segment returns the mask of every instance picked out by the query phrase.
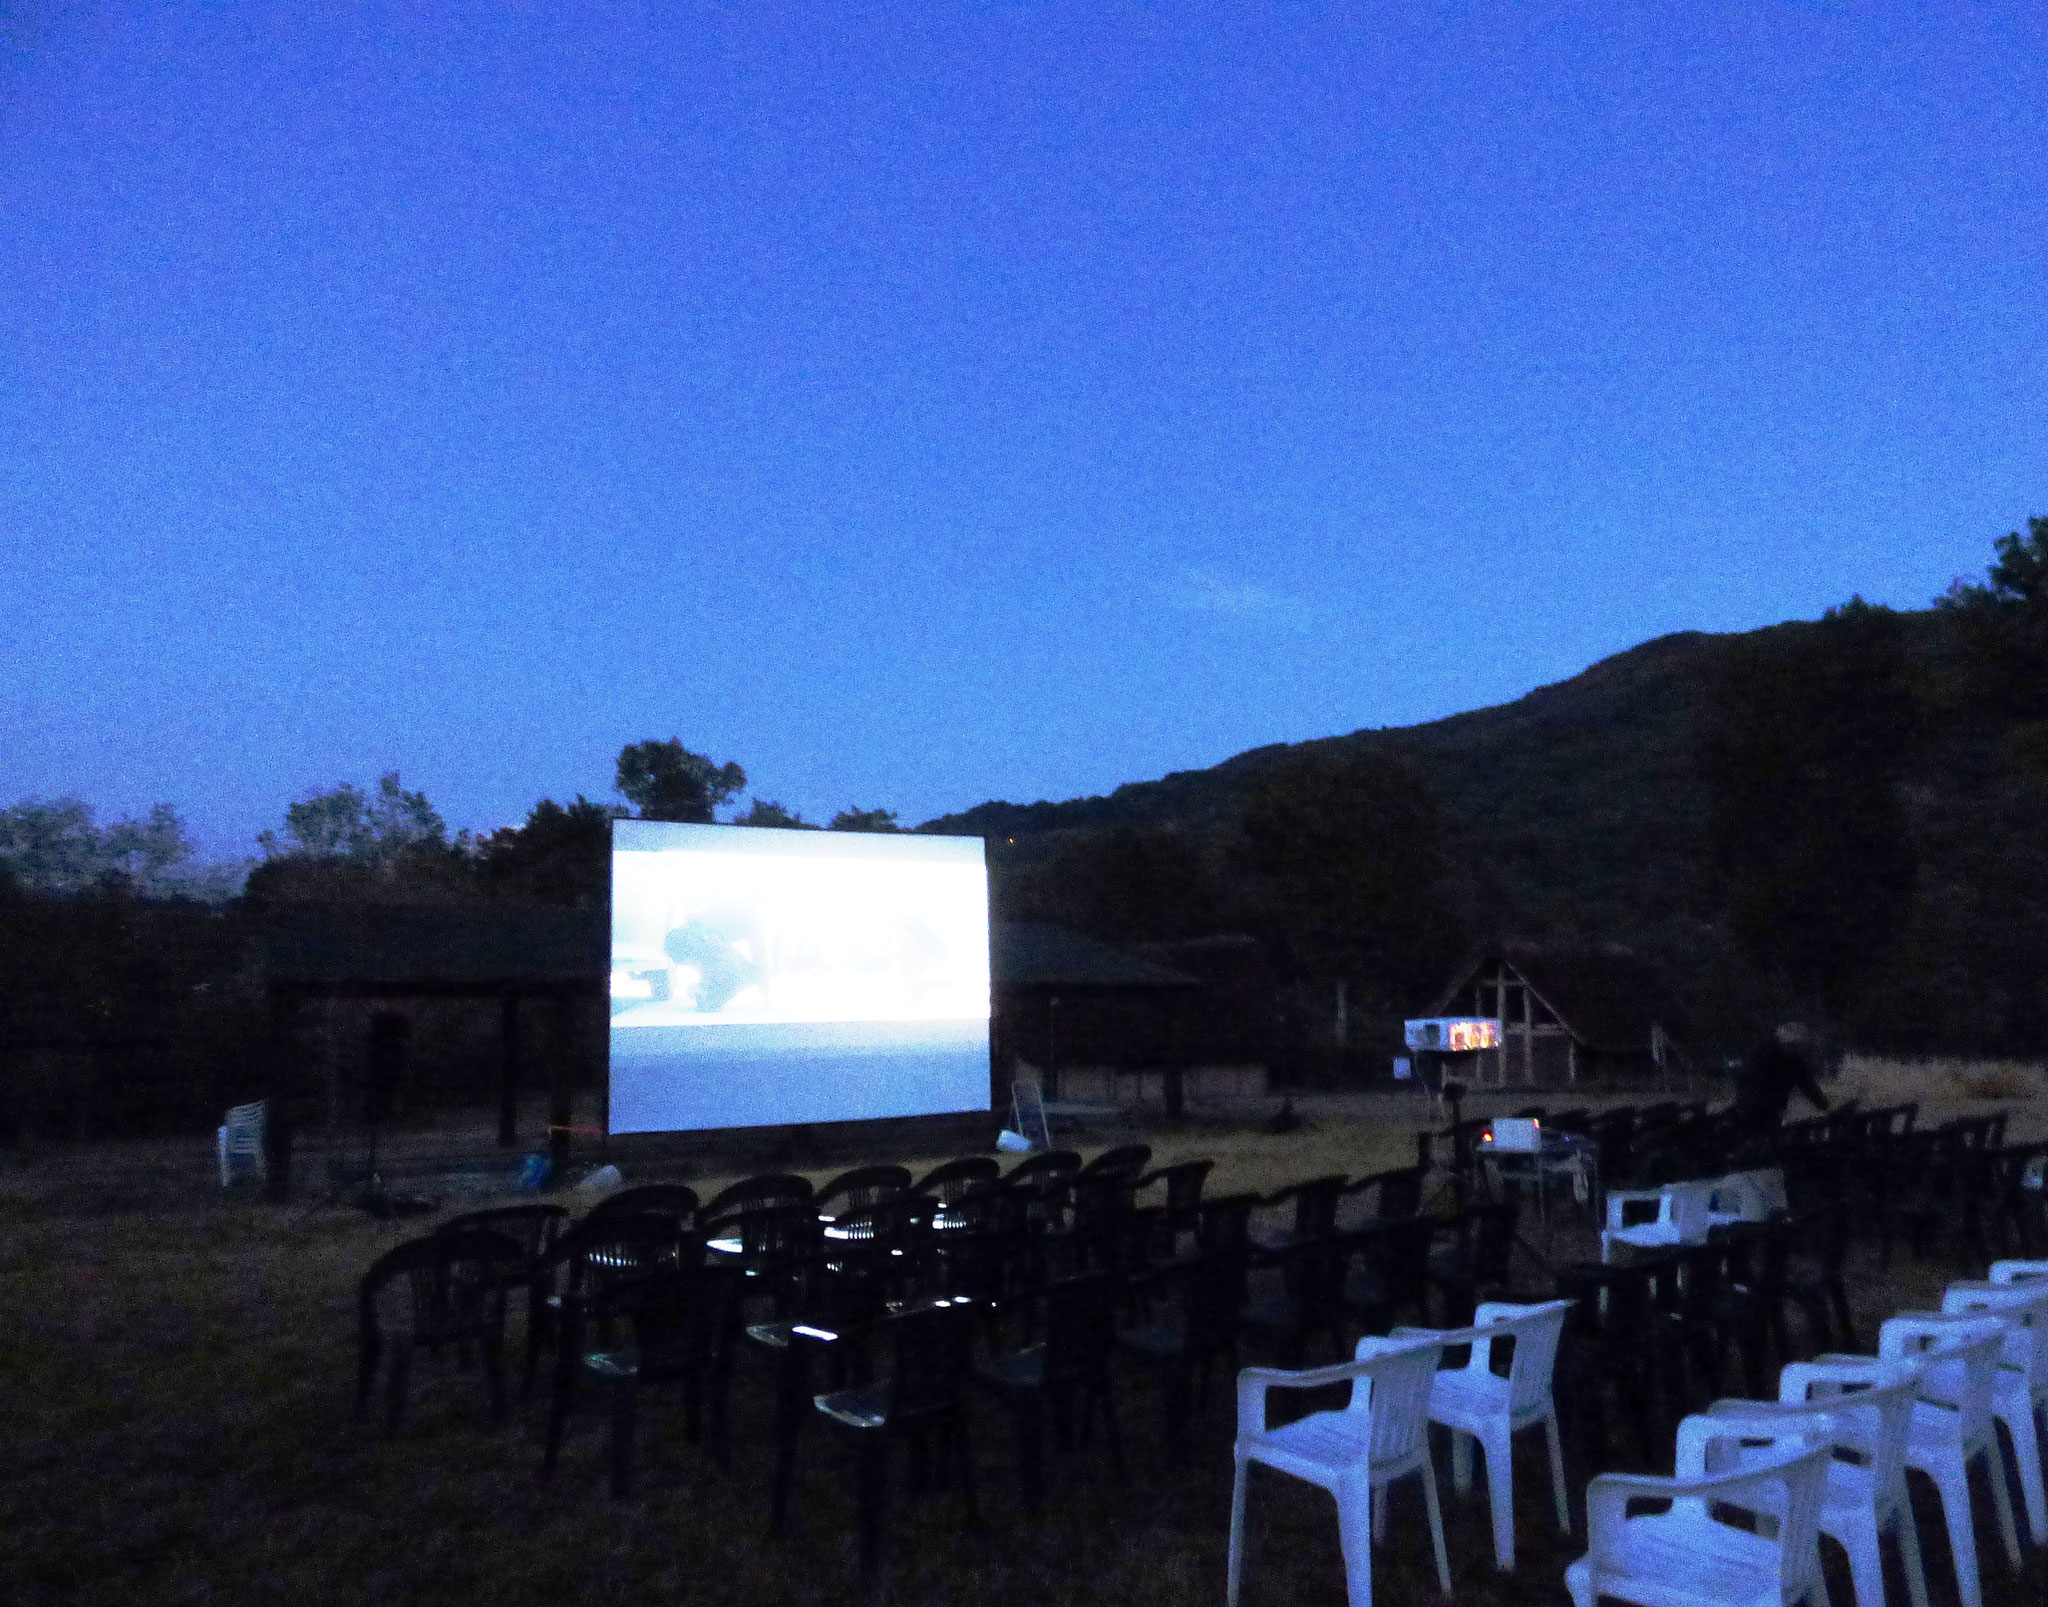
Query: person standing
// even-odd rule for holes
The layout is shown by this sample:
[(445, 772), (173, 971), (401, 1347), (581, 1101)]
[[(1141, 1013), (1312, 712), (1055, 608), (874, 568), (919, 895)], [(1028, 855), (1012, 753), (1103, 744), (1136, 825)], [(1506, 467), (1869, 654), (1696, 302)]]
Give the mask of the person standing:
[(1779, 1126), (1795, 1092), (1824, 1113), (1832, 1107), (1821, 1088), (1807, 1030), (1801, 1023), (1784, 1023), (1749, 1052), (1735, 1083), (1734, 1108), (1742, 1126), (1751, 1132), (1766, 1133)]

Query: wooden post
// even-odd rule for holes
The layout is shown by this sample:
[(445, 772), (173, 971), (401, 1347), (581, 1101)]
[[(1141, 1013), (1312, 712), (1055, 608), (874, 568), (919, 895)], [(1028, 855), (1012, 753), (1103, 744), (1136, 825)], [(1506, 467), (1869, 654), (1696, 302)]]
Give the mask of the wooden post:
[(558, 1182), (563, 1178), (570, 1159), (572, 1134), (568, 1131), (573, 1119), (573, 1058), (575, 1054), (575, 998), (567, 991), (558, 991), (551, 997), (548, 1054), (550, 1176)]
[(500, 1147), (512, 1147), (517, 1141), (518, 1072), (519, 1060), (519, 992), (513, 988), (502, 997), (500, 1015), (500, 1097), (497, 1142)]

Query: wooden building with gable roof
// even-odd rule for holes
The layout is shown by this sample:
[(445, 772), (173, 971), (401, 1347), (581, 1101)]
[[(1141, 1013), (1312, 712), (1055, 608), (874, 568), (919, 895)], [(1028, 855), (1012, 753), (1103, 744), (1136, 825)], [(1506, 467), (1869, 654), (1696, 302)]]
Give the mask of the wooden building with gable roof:
[(1655, 969), (1624, 949), (1565, 951), (1518, 945), (1494, 945), (1471, 954), (1426, 1013), (1433, 1015), (1467, 1015), (1498, 1018), (1503, 1024), (1503, 1047), (1480, 1054), (1476, 1074), (1483, 1086), (1567, 1086), (1593, 1076), (1661, 1074), (1681, 1056), (1684, 1029), (1664, 983)]

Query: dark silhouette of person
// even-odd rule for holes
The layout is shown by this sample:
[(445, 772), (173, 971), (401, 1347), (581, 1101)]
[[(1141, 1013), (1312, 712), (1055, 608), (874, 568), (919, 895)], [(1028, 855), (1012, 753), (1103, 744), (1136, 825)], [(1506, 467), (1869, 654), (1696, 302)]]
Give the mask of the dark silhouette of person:
[(1768, 1131), (1779, 1126), (1794, 1094), (1802, 1095), (1820, 1111), (1830, 1110), (1830, 1102), (1819, 1085), (1817, 1068), (1809, 1050), (1805, 1030), (1797, 1023), (1786, 1023), (1754, 1047), (1746, 1057), (1735, 1084), (1734, 1108), (1744, 1127), (1752, 1131)]

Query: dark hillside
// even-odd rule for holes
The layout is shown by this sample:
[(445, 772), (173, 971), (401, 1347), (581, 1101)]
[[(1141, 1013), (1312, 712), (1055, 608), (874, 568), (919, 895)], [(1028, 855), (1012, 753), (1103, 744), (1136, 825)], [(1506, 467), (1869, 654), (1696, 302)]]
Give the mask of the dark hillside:
[[(1418, 725), (1252, 749), (1209, 768), (1121, 786), (1107, 796), (1020, 805), (992, 801), (921, 828), (988, 836), (999, 897), (1016, 896), (1041, 915), (1103, 925), (1105, 939), (1190, 937), (1188, 930), (1145, 932), (1142, 912), (1103, 916), (1105, 845), (1172, 838), (1214, 881), (1195, 904), (1285, 947), (1285, 932), (1251, 914), (1231, 848), (1248, 798), (1283, 765), (1373, 751), (1413, 762), (1445, 817), (1450, 876), (1440, 917), (1465, 940), (1493, 936), (1562, 949), (1621, 944), (1656, 966), (1717, 1048), (1733, 1047), (1769, 1012), (1805, 1008), (1783, 975), (1739, 939), (1715, 845), (1715, 782), (1702, 771), (1702, 744), (1741, 665), (1762, 676), (1766, 700), (1814, 726), (1787, 736), (1793, 765), (1820, 773), (1819, 796), (1849, 807), (1860, 783), (1827, 793), (1832, 733), (1809, 688), (1855, 683), (1839, 656), (1846, 639), (1831, 617), (1732, 636), (1685, 632), (1649, 641), (1513, 702)], [(1964, 623), (1954, 611), (1881, 614), (1903, 650), (1914, 724), (1895, 754), (1913, 893), (1902, 931), (1836, 1010), (1840, 1028), (1877, 1047), (1961, 1051), (2048, 1045), (2048, 984), (2023, 956), (2048, 952), (2048, 728), (1989, 705), (1976, 693)], [(1855, 879), (1855, 864), (1836, 864), (1819, 885)], [(1067, 885), (1086, 876), (1088, 897)]]

